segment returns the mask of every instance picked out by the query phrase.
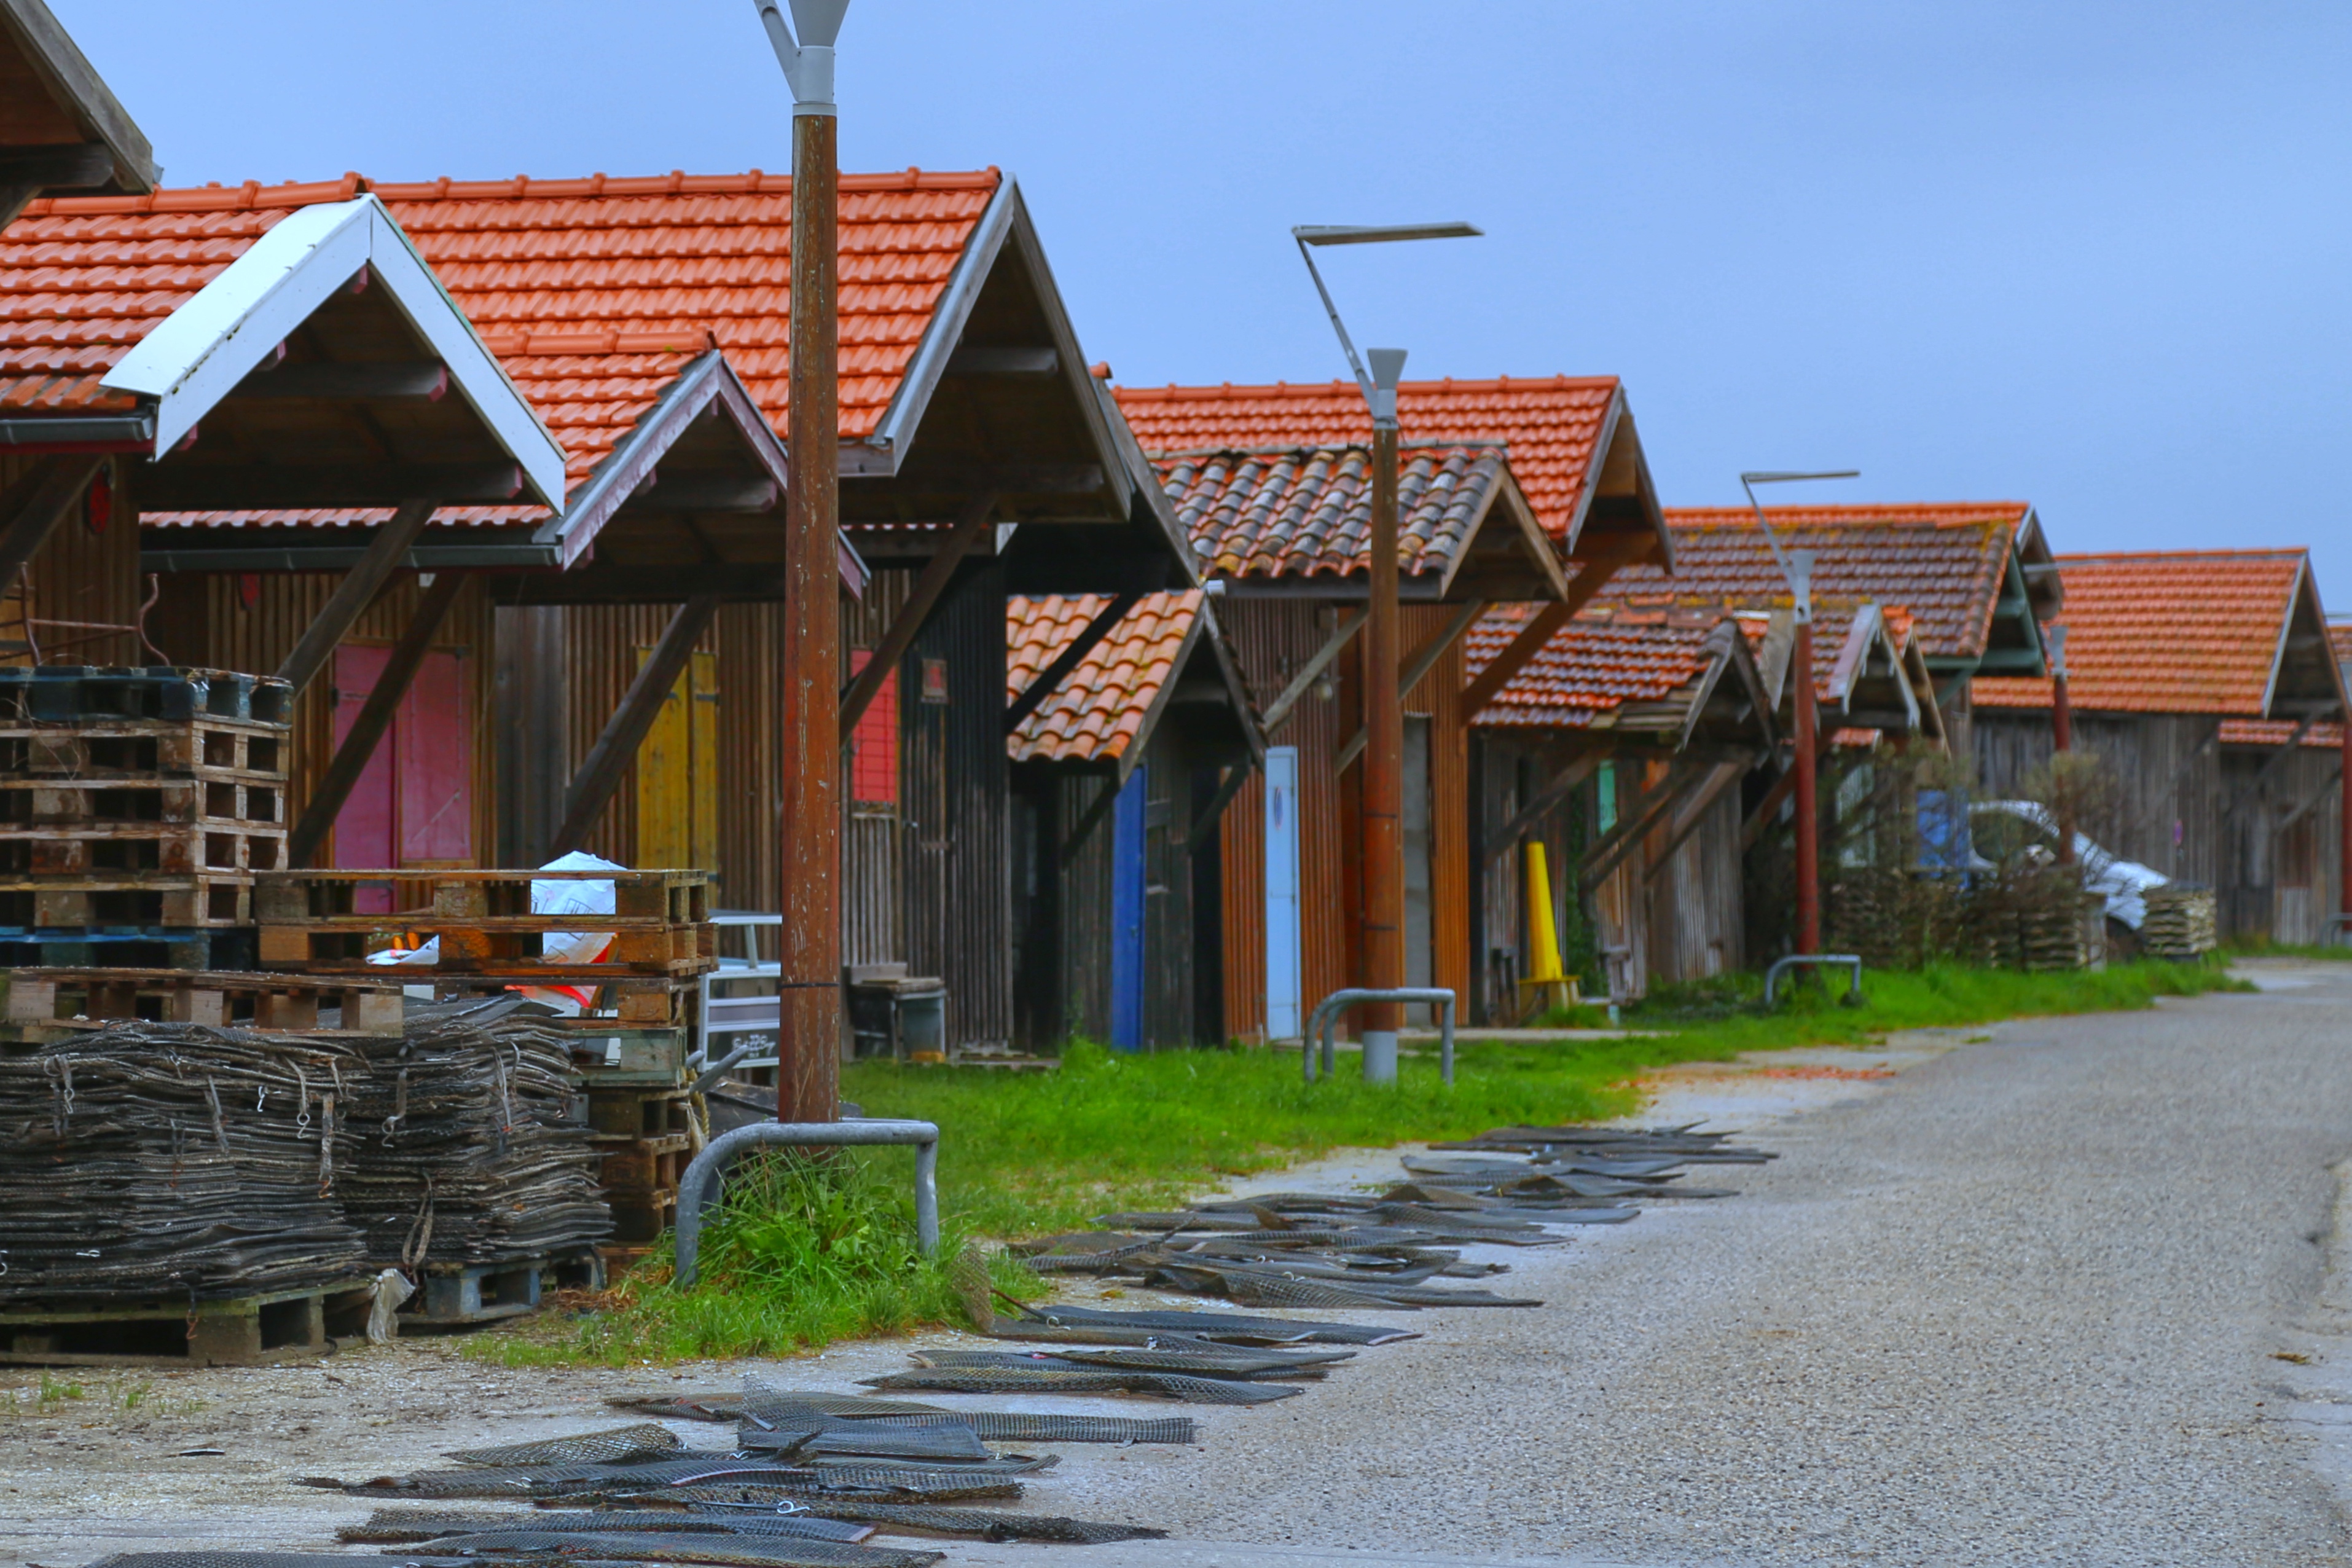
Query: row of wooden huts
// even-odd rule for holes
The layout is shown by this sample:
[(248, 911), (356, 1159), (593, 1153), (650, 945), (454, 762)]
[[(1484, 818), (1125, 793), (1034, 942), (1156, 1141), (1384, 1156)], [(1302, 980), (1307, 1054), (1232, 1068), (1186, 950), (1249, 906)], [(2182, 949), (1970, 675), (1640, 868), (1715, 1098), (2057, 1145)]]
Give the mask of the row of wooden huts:
[[(578, 847), (631, 865), (709, 867), (733, 908), (779, 909), (777, 840), (791, 182), (751, 174), (159, 188), (112, 101), (62, 89), (38, 146), (97, 148), (13, 188), (0, 237), (0, 655), (16, 663), (181, 664), (288, 674), (298, 689), (286, 813), (294, 860), (369, 868), (530, 865)], [(840, 310), (845, 958), (943, 979), (950, 1047), (1043, 1047), (1082, 1034), (1129, 1047), (1295, 1036), (1314, 1002), (1361, 973), (1359, 800), (1371, 428), (1352, 384), (1121, 387), (1084, 353), (1016, 182), (993, 170), (843, 176)], [(1662, 507), (1624, 390), (1612, 377), (1407, 383), (1401, 392), (1407, 981), (1454, 990), (1475, 1020), (1515, 1021), (1532, 965), (1524, 848), (1539, 841), (1580, 952), (1612, 996), (1753, 964), (1788, 940), (1755, 867), (1789, 816), (1794, 605), (1752, 513)], [(1778, 510), (1782, 545), (1814, 551), (1814, 683), (1826, 746), (1889, 747), (1972, 762), (1982, 790), (2013, 791), (2053, 745), (2050, 636), (2062, 622), (2075, 743), (2113, 760), (2133, 802), (2116, 852), (2219, 889), (2228, 931), (2317, 941), (2340, 906), (2343, 677), (2303, 552), (2063, 558), (2021, 502)], [(25, 45), (37, 0), (5, 0), (13, 37), (64, 83), (60, 34)]]

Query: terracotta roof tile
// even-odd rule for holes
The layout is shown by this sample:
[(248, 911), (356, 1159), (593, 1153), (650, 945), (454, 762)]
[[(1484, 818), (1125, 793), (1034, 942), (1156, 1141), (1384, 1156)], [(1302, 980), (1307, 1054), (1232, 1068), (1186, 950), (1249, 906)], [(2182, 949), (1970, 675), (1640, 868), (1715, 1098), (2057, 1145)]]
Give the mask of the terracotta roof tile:
[[(1877, 601), (1906, 606), (1927, 655), (1970, 658), (1982, 654), (2011, 542), (2032, 510), (2025, 502), (1990, 502), (1768, 509), (1782, 548), (1810, 548), (1818, 552), (1814, 577), (1817, 603)], [(1606, 591), (1610, 598), (1632, 605), (1717, 605), (1741, 608), (1787, 606), (1792, 602), (1781, 573), (1756, 526), (1752, 510), (1724, 509), (1669, 509), (1664, 515), (1675, 542), (1675, 571), (1671, 578), (1648, 563), (1619, 569)]]
[[(1231, 577), (1336, 576), (1366, 570), (1371, 483), (1370, 451), (1365, 447), (1338, 446), (1156, 458), (1155, 465), (1203, 569)], [(1444, 574), (1465, 544), (1506, 465), (1499, 447), (1488, 446), (1415, 446), (1400, 452), (1400, 572)]]
[[(2298, 727), (2294, 721), (2229, 719), (2218, 725), (2218, 739), (2221, 744), (2275, 747), (2285, 744)], [(2333, 751), (2341, 748), (2343, 733), (2340, 722), (2315, 722), (2303, 737), (2303, 747)]]
[[(1629, 705), (1666, 702), (1699, 679), (1713, 662), (1723, 615), (1669, 609), (1631, 610), (1621, 607), (1581, 611), (1520, 669), (1475, 721), (1483, 726), (1591, 727), (1606, 723)], [(1465, 677), (1475, 679), (1522, 629), (1532, 607), (1507, 605), (1490, 612), (1472, 626), (1464, 638)]]
[[(1163, 686), (1171, 679), (1205, 600), (1200, 590), (1154, 593), (1144, 596), (1008, 738), (1008, 752), (1013, 761), (1105, 762), (1121, 758), (1139, 735)], [(1046, 595), (1007, 598), (1007, 700), (1017, 698), (1111, 601), (1108, 595)]]
[[(2273, 672), (2307, 557), (2302, 550), (2157, 552), (2057, 558), (2064, 590), (2065, 655), (2071, 706), (2086, 710), (2194, 713), (2257, 718), (2263, 713)], [(1979, 678), (1972, 682), (1972, 701), (1986, 708), (2049, 708), (2053, 697), (2047, 679)]]
[[(97, 383), (127, 350), (294, 208), (373, 189), (564, 447), (569, 483), (579, 484), (694, 354), (719, 346), (781, 434), (785, 427), (789, 318), (790, 177), (751, 174), (370, 184), (354, 175), (338, 184), (167, 190), (148, 196), (38, 200), (0, 236), (0, 410), (82, 411), (129, 406)], [(909, 172), (841, 177), (840, 428), (845, 440), (870, 435), (892, 400), (965, 244), (1002, 182), (998, 173)], [(445, 510), (440, 521), (497, 521), (501, 508)], [(353, 521), (376, 513), (278, 514)]]
[[(1400, 416), (1405, 438), (1418, 442), (1507, 442), (1513, 475), (1542, 525), (1556, 537), (1564, 538), (1592, 477), (1591, 464), (1620, 384), (1615, 377), (1404, 382), (1400, 388)], [(1351, 381), (1328, 384), (1118, 388), (1118, 402), (1146, 451), (1168, 455), (1291, 447), (1302, 444), (1367, 445), (1372, 434), (1362, 395)]]

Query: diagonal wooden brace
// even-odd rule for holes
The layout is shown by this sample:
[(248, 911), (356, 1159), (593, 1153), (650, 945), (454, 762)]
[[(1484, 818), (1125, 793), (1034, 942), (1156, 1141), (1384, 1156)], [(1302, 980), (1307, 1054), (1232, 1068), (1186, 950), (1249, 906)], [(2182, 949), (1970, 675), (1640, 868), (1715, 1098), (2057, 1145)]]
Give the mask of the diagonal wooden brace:
[(564, 816), (549, 847), (551, 858), (577, 850), (601, 816), (678, 679), (722, 600), (719, 595), (705, 595), (689, 599), (678, 607), (588, 754), (567, 792)]

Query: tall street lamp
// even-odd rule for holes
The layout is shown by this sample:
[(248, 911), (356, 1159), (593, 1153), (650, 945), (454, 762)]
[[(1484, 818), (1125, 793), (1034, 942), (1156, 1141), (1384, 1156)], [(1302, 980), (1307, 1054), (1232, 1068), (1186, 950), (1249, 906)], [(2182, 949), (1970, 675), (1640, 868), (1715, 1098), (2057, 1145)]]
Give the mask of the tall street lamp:
[(788, 1122), (830, 1121), (837, 1117), (839, 1062), (843, 1032), (839, 905), (840, 778), (838, 610), (837, 110), (834, 100), (835, 44), (850, 0), (791, 0), (789, 24), (775, 0), (754, 2), (794, 96), (790, 276), (788, 454), (784, 590), (777, 676), (782, 702), (779, 822), (781, 906), (778, 1118)]
[(1795, 789), (1798, 954), (1811, 955), (1821, 952), (1817, 782), (1817, 714), (1812, 671), (1811, 581), (1816, 552), (1799, 549), (1782, 551), (1756, 494), (1756, 485), (1856, 478), (1859, 470), (1810, 471), (1746, 471), (1739, 476), (1764, 538), (1791, 590), (1794, 610), (1794, 639), (1790, 677), (1795, 688)]
[[(1373, 990), (1392, 990), (1404, 984), (1402, 830), (1402, 722), (1399, 673), (1400, 650), (1397, 391), (1407, 353), (1400, 349), (1371, 349), (1360, 359), (1315, 263), (1313, 247), (1478, 236), (1483, 232), (1466, 222), (1366, 226), (1302, 226), (1291, 231), (1368, 405), (1373, 428), (1371, 510), (1369, 524), (1369, 605), (1362, 646), (1365, 748), (1362, 782), (1363, 984)], [(1361, 1030), (1364, 1077), (1368, 1082), (1394, 1082), (1402, 1008), (1391, 1001), (1367, 1005)]]

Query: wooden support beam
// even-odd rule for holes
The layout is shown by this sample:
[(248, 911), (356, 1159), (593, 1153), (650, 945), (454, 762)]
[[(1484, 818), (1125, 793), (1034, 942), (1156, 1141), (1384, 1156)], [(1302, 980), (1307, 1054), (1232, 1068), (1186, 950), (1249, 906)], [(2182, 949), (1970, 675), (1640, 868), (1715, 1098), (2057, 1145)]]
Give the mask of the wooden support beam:
[(442, 504), (512, 502), (524, 485), (520, 468), (509, 461), (440, 464), (247, 465), (207, 467), (162, 464), (141, 478), (140, 499), (144, 510), (220, 510), (395, 506), (415, 496), (430, 495)]
[(959, 563), (989, 526), (996, 503), (996, 493), (989, 490), (975, 497), (925, 566), (904, 605), (859, 674), (848, 683), (840, 700), (839, 725), (842, 743), (846, 745), (865, 710), (905, 656), (950, 581)]
[(1074, 825), (1068, 836), (1062, 840), (1057, 852), (1057, 863), (1066, 866), (1099, 825), (1111, 812), (1122, 789), (1122, 782), (1113, 773), (1104, 776), (1105, 787)]
[(289, 682), (298, 696), (322, 668), (337, 645), (400, 566), (430, 519), (436, 503), (413, 500), (399, 507), (391, 520), (379, 526), (360, 562), (348, 572), (331, 598), (279, 667), (277, 677)]
[(1654, 542), (1651, 536), (1643, 534), (1628, 538), (1582, 563), (1563, 600), (1547, 604), (1505, 649), (1465, 688), (1461, 710), (1465, 725), (1472, 721), (1570, 618), (1595, 597), (1621, 567), (1648, 557)]
[(76, 453), (47, 456), (0, 496), (0, 584), (12, 584), (105, 464), (103, 455)]
[(275, 363), (255, 370), (234, 388), (229, 395), (241, 399), (387, 399), (437, 401), (447, 392), (447, 372), (442, 361), (426, 360), (345, 363)]
[(709, 476), (664, 474), (625, 503), (630, 510), (666, 512), (759, 514), (772, 512), (781, 502), (781, 489), (772, 479), (762, 477)]
[(1262, 716), (1262, 730), (1269, 737), (1286, 722), (1297, 705), (1366, 624), (1370, 615), (1367, 609), (1358, 608), (1344, 612), (1334, 632), (1293, 678)]
[(1689, 837), (1700, 828), (1712, 807), (1727, 788), (1738, 783), (1752, 764), (1743, 762), (1726, 762), (1716, 764), (1686, 805), (1677, 811), (1663, 852), (1644, 870), (1644, 885), (1654, 882)]
[(2224, 806), (2221, 819), (2226, 822), (2249, 802), (2265, 790), (2269, 783), (2295, 752), (2316, 721), (2316, 712), (2303, 718), (2275, 754), (2267, 759), (2251, 782), (2233, 795)]
[(1710, 775), (1678, 762), (1671, 766), (1667, 775), (1636, 800), (1625, 817), (1589, 852), (1579, 872), (1579, 888), (1586, 894), (1596, 889), (1657, 825), (1658, 821)]
[(1007, 707), (1003, 718), (1003, 731), (1009, 735), (1048, 698), (1140, 600), (1140, 594), (1129, 593), (1116, 595), (1080, 631), (1068, 647), (1060, 652)]
[(309, 867), (382, 740), (466, 580), (462, 574), (442, 573), (426, 587), (398, 643), (394, 647), (359, 714), (336, 751), (323, 779), (307, 804), (289, 839), (288, 858), (290, 868)]
[(0, 183), (0, 228), (4, 228), (21, 216), (26, 206), (43, 194), (44, 186), (27, 183)]
[(679, 605), (566, 791), (563, 818), (548, 850), (551, 858), (577, 850), (603, 813), (722, 600), (717, 595), (698, 595)]
[[(1408, 695), (1424, 679), (1444, 651), (1470, 628), (1487, 607), (1484, 601), (1474, 601), (1460, 607), (1445, 627), (1427, 640), (1403, 661), (1400, 668), (1399, 689), (1401, 699)], [(1362, 752), (1366, 743), (1367, 733), (1360, 726), (1339, 749), (1334, 771), (1344, 772)]]
[(1605, 749), (1580, 756), (1558, 773), (1497, 832), (1490, 837), (1486, 858), (1490, 862), (1509, 854), (1539, 819), (1595, 773), (1602, 763), (1613, 756), (1613, 751)]
[(1230, 766), (1216, 790), (1196, 818), (1187, 837), (1185, 848), (1187, 854), (1198, 853), (1213, 840), (1224, 810), (1247, 782), (1255, 771), (1252, 762), (1246, 757)]
[(111, 151), (100, 142), (13, 147), (0, 151), (0, 184), (28, 184), (49, 190), (78, 190), (104, 184), (115, 176), (115, 163)]
[(944, 374), (950, 376), (1044, 376), (1057, 374), (1060, 365), (1057, 351), (1052, 347), (965, 345), (955, 350), (949, 358)]

